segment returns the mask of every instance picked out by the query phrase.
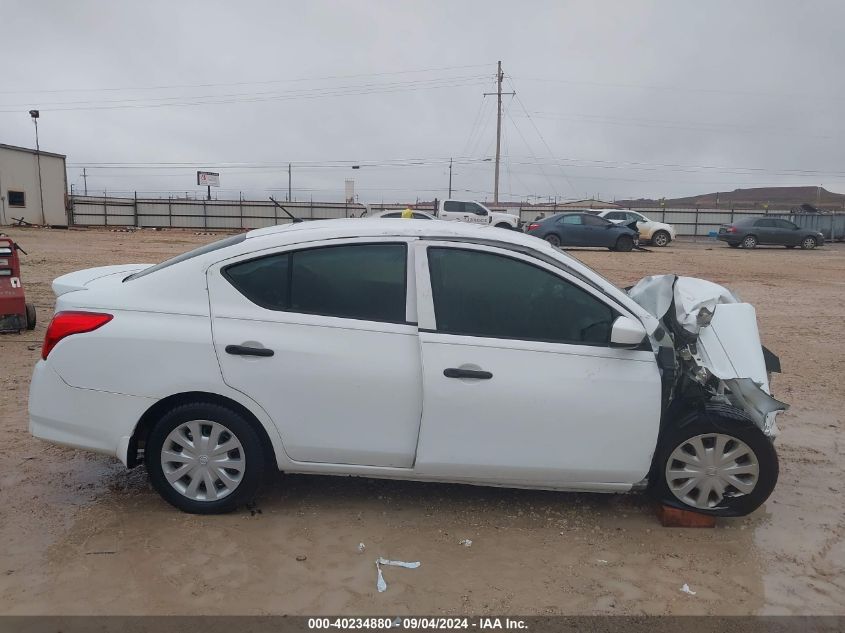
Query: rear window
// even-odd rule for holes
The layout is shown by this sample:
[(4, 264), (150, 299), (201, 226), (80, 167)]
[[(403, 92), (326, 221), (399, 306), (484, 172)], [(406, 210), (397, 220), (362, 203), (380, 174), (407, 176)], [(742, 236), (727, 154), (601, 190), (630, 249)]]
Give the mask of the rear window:
[(128, 276), (123, 281), (131, 281), (171, 266), (175, 264), (243, 242), (246, 238), (246, 233), (242, 233), (216, 242), (213, 242), (165, 261)]

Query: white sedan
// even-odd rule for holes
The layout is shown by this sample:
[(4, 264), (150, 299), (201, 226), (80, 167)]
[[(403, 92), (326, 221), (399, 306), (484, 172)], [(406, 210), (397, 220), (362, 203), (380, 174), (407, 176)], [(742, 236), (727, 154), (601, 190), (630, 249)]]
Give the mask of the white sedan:
[(628, 210), (607, 210), (599, 213), (598, 215), (616, 223), (636, 223), (636, 227), (640, 234), (640, 241), (649, 243), (658, 247), (665, 247), (676, 238), (676, 232), (673, 226), (670, 224), (655, 221), (637, 212)]
[(265, 470), (375, 477), (577, 491), (620, 492), (647, 488), (665, 504), (731, 517), (752, 512), (769, 496), (776, 482), (775, 417), (785, 406), (770, 396), (767, 368), (753, 310), (716, 284), (675, 276), (648, 277), (626, 293), (560, 250), (524, 234), (459, 223), (349, 219), (276, 226), (230, 237), (158, 264), (117, 265), (79, 271), (55, 279), (56, 306), (32, 380), (29, 405), (31, 434), (49, 441), (113, 455), (130, 468), (144, 462), (153, 485), (170, 504), (192, 513), (223, 513), (253, 499)]

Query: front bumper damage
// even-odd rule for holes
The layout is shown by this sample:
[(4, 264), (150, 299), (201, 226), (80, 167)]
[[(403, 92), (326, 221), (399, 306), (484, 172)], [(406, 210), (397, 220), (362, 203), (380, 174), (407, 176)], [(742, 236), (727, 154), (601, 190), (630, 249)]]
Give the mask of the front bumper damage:
[[(770, 373), (780, 371), (779, 359), (761, 345), (754, 306), (743, 302), (727, 288), (701, 279), (671, 275), (659, 275), (644, 278), (628, 290), (629, 296), (651, 314), (660, 320), (662, 325), (651, 335), (651, 342), (660, 357), (661, 348), (672, 347), (675, 360), (671, 383), (668, 387), (667, 401), (679, 396), (685, 385), (694, 385), (699, 396), (707, 400), (731, 405), (745, 412), (768, 437), (777, 436), (776, 416), (789, 407), (771, 396)], [(664, 348), (663, 358), (669, 356)]]

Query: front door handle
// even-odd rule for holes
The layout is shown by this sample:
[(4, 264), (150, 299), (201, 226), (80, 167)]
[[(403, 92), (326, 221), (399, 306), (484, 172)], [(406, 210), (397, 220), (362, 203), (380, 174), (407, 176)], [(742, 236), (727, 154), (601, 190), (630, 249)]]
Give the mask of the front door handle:
[(233, 355), (249, 356), (266, 357), (270, 357), (274, 355), (274, 351), (270, 349), (244, 346), (240, 345), (229, 345), (225, 347), (226, 353)]
[(447, 378), (462, 378), (487, 379), (491, 379), (494, 375), (490, 372), (481, 370), (477, 370), (454, 368), (446, 368), (443, 373)]

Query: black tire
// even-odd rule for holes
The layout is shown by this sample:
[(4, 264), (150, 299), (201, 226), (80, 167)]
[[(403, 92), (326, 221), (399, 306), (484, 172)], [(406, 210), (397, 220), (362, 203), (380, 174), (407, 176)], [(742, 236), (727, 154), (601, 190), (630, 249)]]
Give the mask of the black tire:
[(555, 247), (560, 247), (561, 241), (559, 237), (555, 234), (548, 234), (543, 238), (550, 244)]
[(634, 244), (633, 238), (627, 235), (621, 235), (617, 240), (613, 250), (620, 252), (629, 252), (633, 250)]
[[(144, 450), (146, 466), (152, 485), (166, 501), (184, 512), (195, 514), (217, 514), (229, 512), (241, 505), (252, 502), (259, 485), (264, 477), (266, 454), (259, 435), (253, 427), (243, 416), (228, 408), (215, 404), (196, 402), (178, 406), (167, 413), (156, 423), (150, 434)], [(163, 445), (169, 434), (180, 426), (193, 421), (208, 421), (224, 425), (243, 447), (244, 470), (241, 480), (230, 493), (218, 500), (194, 500), (181, 493), (167, 480), (162, 463), (161, 453)]]
[(507, 229), (510, 230), (514, 228), (511, 225), (504, 222), (501, 222), (497, 224), (494, 226), (497, 228)]
[(748, 248), (753, 249), (758, 245), (758, 241), (755, 235), (747, 235), (742, 239), (741, 243), (743, 248)]
[(26, 329), (31, 331), (35, 329), (37, 317), (36, 316), (36, 309), (34, 305), (35, 304), (27, 303), (25, 304), (26, 312)]
[[(725, 517), (744, 516), (754, 511), (770, 496), (777, 482), (779, 471), (778, 457), (773, 444), (744, 412), (726, 405), (708, 405), (705, 409), (689, 414), (677, 423), (670, 421), (671, 427), (664, 429), (658, 447), (651, 475), (650, 491), (657, 500), (666, 505), (709, 515)], [(698, 436), (705, 436), (704, 441), (708, 441), (707, 435), (716, 433), (729, 436), (745, 444), (752, 451), (758, 467), (757, 482), (748, 494), (739, 494), (738, 489), (733, 489), (735, 496), (725, 496), (712, 507), (704, 508), (686, 503), (672, 492), (667, 481), (667, 464), (673, 452), (689, 440)]]
[(818, 242), (814, 236), (807, 236), (801, 240), (801, 248), (805, 250), (811, 250), (816, 248)]
[(651, 238), (651, 242), (654, 246), (659, 247), (664, 247), (668, 246), (671, 240), (670, 234), (666, 231), (662, 230), (658, 230), (653, 234)]

